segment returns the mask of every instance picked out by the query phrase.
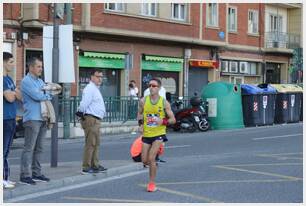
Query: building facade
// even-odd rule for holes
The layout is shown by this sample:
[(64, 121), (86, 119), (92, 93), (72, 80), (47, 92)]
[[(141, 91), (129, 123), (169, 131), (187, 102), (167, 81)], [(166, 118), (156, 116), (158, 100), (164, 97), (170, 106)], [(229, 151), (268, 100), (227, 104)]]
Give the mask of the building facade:
[[(190, 3), (72, 3), (72, 16), (76, 83), (72, 84), (71, 95), (78, 96), (89, 79), (90, 69), (97, 68), (104, 72), (103, 86), (101, 88), (104, 96), (126, 96), (128, 92), (128, 84), (130, 80), (134, 79), (141, 93), (147, 88), (147, 84), (151, 77), (159, 77), (167, 91), (176, 96), (191, 95), (195, 92), (201, 92), (202, 88), (210, 82), (221, 80), (236, 83), (286, 83), (298, 80), (298, 75), (292, 78), (290, 74), (302, 70), (293, 60), (296, 51), (302, 47), (301, 38), (302, 13), (300, 4), (276, 4)], [(13, 53), (16, 58), (17, 71), (12, 75), (18, 83), (26, 73), (26, 60), (32, 56), (42, 56), (42, 31), (43, 25), (52, 25), (53, 17), (53, 4), (47, 3), (28, 3), (24, 4), (14, 3), (10, 4), (6, 3), (3, 8), (4, 14), (4, 49)], [(130, 60), (130, 68), (126, 67), (127, 58)]]

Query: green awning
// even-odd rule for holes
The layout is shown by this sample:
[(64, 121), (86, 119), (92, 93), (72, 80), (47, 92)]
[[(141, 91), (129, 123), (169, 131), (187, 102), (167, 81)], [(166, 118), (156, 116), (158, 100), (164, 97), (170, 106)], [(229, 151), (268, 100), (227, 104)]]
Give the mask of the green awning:
[(184, 62), (184, 59), (180, 58), (170, 57), (163, 57), (157, 56), (145, 55), (145, 60), (148, 61), (154, 61), (167, 62), (182, 63)]
[(95, 57), (91, 57), (79, 56), (79, 60), (78, 58), (79, 63), (79, 67), (92, 68), (102, 68), (109, 69), (124, 69), (125, 67), (125, 62), (124, 58), (122, 59), (109, 58)]
[(84, 57), (99, 58), (115, 59), (125, 59), (125, 55), (123, 54), (116, 54), (110, 53), (94, 52), (84, 52)]
[(167, 62), (154, 61), (150, 61), (142, 60), (141, 65), (142, 70), (146, 70), (161, 71), (167, 71), (178, 72), (182, 71), (183, 67), (183, 63)]

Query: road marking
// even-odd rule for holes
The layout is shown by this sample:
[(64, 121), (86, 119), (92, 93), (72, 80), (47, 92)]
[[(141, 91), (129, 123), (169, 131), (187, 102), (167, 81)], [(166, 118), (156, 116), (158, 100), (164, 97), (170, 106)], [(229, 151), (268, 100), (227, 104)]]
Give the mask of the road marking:
[(217, 166), (213, 166), (215, 167), (223, 169), (225, 169), (237, 171), (252, 173), (256, 174), (260, 174), (270, 176), (279, 177), (292, 180), (301, 180), (302, 178), (295, 177), (291, 176), (282, 175), (273, 173), (265, 172), (253, 170), (249, 170), (238, 168), (231, 167), (219, 165), (215, 165)]
[(164, 202), (156, 201), (141, 200), (123, 199), (118, 199), (102, 198), (91, 198), (79, 197), (75, 197), (65, 196), (61, 199), (77, 200), (81, 200), (89, 202), (89, 201), (104, 202), (111, 202), (128, 203), (162, 203)]
[(258, 154), (255, 156), (264, 157), (270, 157), (275, 158), (279, 160), (283, 160), (292, 159), (302, 160), (304, 158), (300, 157), (289, 157), (286, 155), (291, 155), (304, 154), (302, 153), (281, 153), (279, 154)]
[[(212, 203), (222, 203), (221, 201), (213, 200), (213, 199), (202, 196), (200, 196), (189, 193), (182, 192), (178, 191), (165, 188), (159, 187), (159, 184), (157, 184), (157, 191), (160, 191), (176, 195), (182, 196), (189, 197), (203, 201), (209, 202)], [(139, 184), (139, 186), (146, 188), (146, 185), (143, 184)]]
[(258, 179), (259, 180), (253, 179), (249, 179), (251, 180), (229, 180), (211, 181), (205, 181), (187, 182), (164, 182), (160, 183), (159, 181), (158, 185), (185, 185), (192, 184), (190, 185), (197, 184), (210, 184), (227, 183), (261, 183), (278, 182), (283, 182), (296, 181), (300, 181), (302, 180), (284, 179), (262, 179), (264, 180)]
[(266, 164), (244, 164), (228, 165), (222, 165), (224, 166), (233, 167), (248, 166), (279, 166), (294, 165), (304, 165), (301, 163), (268, 163)]
[(303, 154), (302, 152), (299, 152), (295, 153), (284, 153), (270, 154), (265, 154), (268, 155), (278, 156), (285, 155), (290, 155)]
[(175, 145), (171, 146), (166, 146), (164, 147), (168, 149), (173, 148), (178, 148), (189, 147), (192, 145)]
[(298, 133), (296, 134), (287, 135), (275, 136), (271, 136), (267, 137), (269, 136), (266, 137), (256, 138), (251, 139), (256, 141), (256, 140), (271, 139), (280, 138), (284, 137), (299, 136), (303, 135), (303, 133)]
[(7, 201), (4, 202), (8, 202), (7, 203), (23, 201), (28, 199), (32, 199), (43, 196), (52, 194), (66, 191), (76, 189), (93, 185), (105, 182), (110, 182), (108, 181), (116, 180), (124, 178), (131, 176), (134, 176), (143, 173), (147, 172), (147, 170), (142, 170), (140, 171), (132, 172), (121, 175), (119, 175), (103, 179), (87, 182), (74, 185), (67, 186), (61, 187), (58, 188), (45, 191), (42, 191), (31, 194), (25, 195), (7, 200)]

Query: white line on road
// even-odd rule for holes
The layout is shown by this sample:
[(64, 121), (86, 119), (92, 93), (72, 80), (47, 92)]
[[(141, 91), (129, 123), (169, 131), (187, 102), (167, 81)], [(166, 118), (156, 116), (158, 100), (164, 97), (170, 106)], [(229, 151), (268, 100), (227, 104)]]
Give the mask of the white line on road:
[(165, 148), (169, 149), (172, 148), (178, 148), (189, 147), (192, 145), (175, 145), (171, 146), (166, 146)]
[(5, 202), (9, 203), (14, 202), (18, 202), (29, 199), (33, 199), (39, 197), (52, 194), (66, 191), (76, 189), (93, 185), (105, 182), (110, 182), (108, 181), (116, 180), (136, 175), (147, 172), (147, 170), (140, 170), (142, 171), (131, 172), (126, 174), (120, 175), (115, 176), (104, 179), (97, 180), (89, 182), (82, 183), (74, 185), (49, 190), (35, 193), (18, 197), (10, 199)]
[(93, 202), (93, 201), (97, 202), (112, 203), (116, 202), (123, 203), (162, 203), (164, 202), (152, 201), (145, 200), (127, 199), (120, 199), (102, 198), (96, 198), (78, 197), (64, 196), (63, 199), (74, 200), (84, 201), (89, 202)]
[(271, 139), (280, 138), (284, 137), (299, 136), (303, 135), (303, 133), (299, 133), (295, 134), (287, 135), (276, 136), (264, 137), (258, 138), (254, 138), (251, 140), (255, 140), (256, 142), (256, 140)]

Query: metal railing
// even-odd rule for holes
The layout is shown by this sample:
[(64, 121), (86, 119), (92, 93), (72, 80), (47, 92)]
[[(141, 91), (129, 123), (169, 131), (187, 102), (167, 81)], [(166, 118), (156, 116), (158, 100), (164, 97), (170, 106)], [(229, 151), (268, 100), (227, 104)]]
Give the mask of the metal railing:
[(300, 47), (300, 35), (296, 34), (292, 34), (283, 32), (279, 32), (276, 31), (272, 32), (266, 32), (265, 35), (265, 48), (285, 48), (290, 49)]
[[(105, 122), (128, 121), (128, 120), (137, 121), (137, 115), (139, 100), (132, 98), (128, 96), (117, 96), (115, 97), (103, 97), (105, 103), (106, 111), (106, 115), (102, 121)], [(75, 127), (78, 120), (75, 114), (79, 106), (82, 97), (77, 96), (71, 97), (68, 99), (64, 99), (61, 95), (59, 98), (59, 112), (58, 121), (63, 123), (64, 115), (64, 105), (69, 103), (70, 109), (70, 123), (73, 123)], [(190, 107), (189, 101), (190, 97), (183, 97), (183, 107)], [(172, 97), (170, 103), (175, 100), (179, 97)]]

